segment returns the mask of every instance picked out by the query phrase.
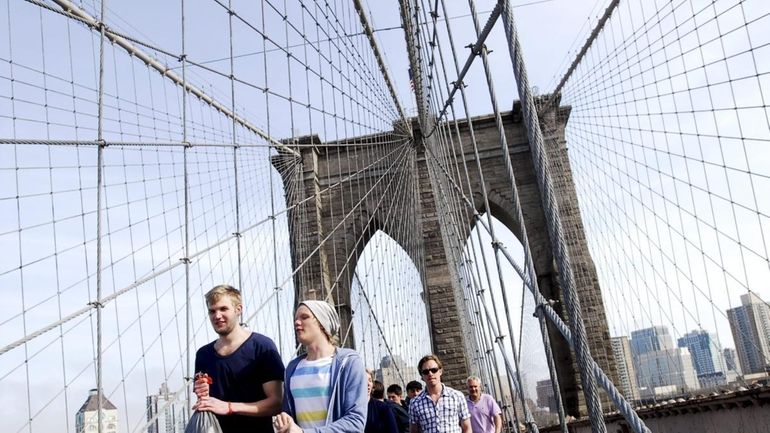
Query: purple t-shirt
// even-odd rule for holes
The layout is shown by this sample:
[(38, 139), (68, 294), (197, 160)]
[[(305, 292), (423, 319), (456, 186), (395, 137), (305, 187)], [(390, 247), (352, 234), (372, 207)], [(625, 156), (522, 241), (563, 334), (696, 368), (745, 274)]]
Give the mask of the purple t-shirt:
[(494, 422), (495, 416), (501, 414), (501, 410), (494, 398), (487, 394), (481, 394), (480, 398), (478, 402), (474, 402), (468, 397), (466, 397), (467, 406), (471, 416), (471, 425), (473, 433), (495, 433), (495, 424)]

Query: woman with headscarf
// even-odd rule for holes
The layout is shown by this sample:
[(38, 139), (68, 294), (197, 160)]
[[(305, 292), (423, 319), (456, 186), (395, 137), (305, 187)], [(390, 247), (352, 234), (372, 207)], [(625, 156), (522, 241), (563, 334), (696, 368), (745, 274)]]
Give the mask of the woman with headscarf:
[(368, 398), (366, 372), (359, 356), (354, 350), (336, 347), (334, 337), (339, 329), (339, 317), (332, 306), (323, 301), (308, 300), (299, 304), (295, 313), (294, 327), (297, 339), (306, 349), (306, 353), (292, 360), (286, 368), (284, 387), (283, 412), (275, 417), (274, 425), (276, 433), (359, 433), (363, 431), (366, 423)]

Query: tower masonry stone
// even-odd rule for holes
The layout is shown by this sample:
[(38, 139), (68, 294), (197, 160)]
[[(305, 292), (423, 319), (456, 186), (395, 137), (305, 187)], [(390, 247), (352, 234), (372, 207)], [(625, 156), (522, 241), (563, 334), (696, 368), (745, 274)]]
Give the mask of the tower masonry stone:
[[(444, 382), (463, 390), (469, 373), (473, 346), (463, 329), (464, 305), (451, 269), (436, 202), (445, 198), (437, 192), (427, 163), (421, 130), (416, 121), (411, 125), (416, 141), (407, 152), (373, 144), (388, 141), (398, 142), (398, 131), (346, 140), (336, 143), (324, 143), (316, 135), (286, 140), (287, 144), (298, 143), (299, 156), (284, 152), (273, 157), (273, 164), (282, 176), (285, 189), (294, 269), (303, 264), (301, 270), (293, 276), (297, 299), (316, 298), (333, 288), (333, 298), (341, 314), (341, 329), (348, 329), (351, 321), (350, 293), (356, 261), (376, 230), (382, 230), (403, 247), (421, 273), (433, 351), (445, 362)], [(582, 309), (591, 354), (601, 368), (617, 383), (617, 374), (603, 302), (595, 266), (589, 252), (568, 157), (565, 128), (570, 111), (568, 106), (541, 114), (541, 124), (555, 191)], [(504, 161), (494, 115), (487, 115), (458, 121), (460, 149), (455, 150), (456, 161), (467, 161), (472, 191), (465, 191), (479, 213), (490, 212), (521, 240), (522, 236), (514, 209), (511, 186)], [(547, 228), (525, 128), (521, 118), (520, 106), (516, 102), (512, 110), (501, 114), (540, 291), (553, 305), (558, 314), (569, 324)], [(548, 329), (566, 413), (576, 416), (586, 415), (575, 355), (556, 328), (549, 324)], [(473, 125), (482, 172), (477, 170), (469, 123)], [(350, 152), (344, 144), (373, 142), (366, 151)], [(475, 224), (472, 217), (462, 229), (467, 240)], [(482, 178), (489, 196), (489, 209), (485, 209), (482, 192)], [(391, 227), (392, 215), (404, 215), (398, 227)], [(609, 401), (603, 396), (603, 408), (609, 409)], [(351, 346), (353, 330), (346, 340)], [(398, 182), (398, 188), (391, 188), (392, 182)]]

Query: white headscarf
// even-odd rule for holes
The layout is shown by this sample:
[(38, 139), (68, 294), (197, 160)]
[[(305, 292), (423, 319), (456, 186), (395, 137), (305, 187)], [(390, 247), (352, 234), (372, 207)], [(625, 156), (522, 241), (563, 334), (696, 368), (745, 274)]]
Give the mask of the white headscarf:
[(330, 336), (336, 335), (339, 329), (340, 323), (339, 317), (335, 309), (328, 302), (317, 300), (307, 300), (302, 302), (298, 305), (305, 305), (313, 314), (322, 326), (326, 332), (328, 332)]

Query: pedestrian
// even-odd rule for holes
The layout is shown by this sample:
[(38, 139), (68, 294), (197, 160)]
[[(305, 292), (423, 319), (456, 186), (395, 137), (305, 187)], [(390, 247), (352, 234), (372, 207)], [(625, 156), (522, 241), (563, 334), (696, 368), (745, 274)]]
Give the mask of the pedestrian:
[(410, 381), (406, 387), (407, 392), (407, 396), (405, 400), (407, 408), (409, 405), (410, 401), (422, 392), (423, 386), (421, 382), (417, 381)]
[(470, 414), (463, 394), (456, 390), (443, 384), (440, 380), (444, 369), (440, 360), (436, 355), (426, 355), (418, 362), (418, 370), (426, 384), (425, 390), (411, 401), (409, 405), (410, 429), (411, 433), (471, 433)]
[(398, 433), (398, 431), (395, 417), (389, 405), (384, 400), (384, 387), (381, 382), (374, 380), (374, 372), (367, 369), (367, 380), (370, 397), (368, 404), (367, 417), (365, 429), (365, 433)]
[(407, 401), (403, 399), (403, 391), (400, 385), (396, 384), (391, 384), (387, 389), (387, 399), (392, 402), (397, 404), (407, 410), (408, 406)]
[(308, 433), (312, 432), (337, 433), (361, 433), (366, 425), (368, 399), (366, 374), (360, 357), (354, 350), (337, 347), (335, 336), (339, 329), (339, 317), (334, 308), (325, 301), (308, 300), (300, 303), (295, 312), (294, 326), (297, 340), (305, 347), (306, 352), (291, 361), (285, 371), (283, 412), (276, 416), (273, 425), (277, 433)]
[(471, 417), (471, 427), (473, 433), (501, 433), (502, 425), (501, 409), (492, 396), (481, 392), (481, 381), (479, 377), (474, 376), (470, 376), (467, 380), (468, 393), (467, 402), (468, 409)]
[(271, 430), (271, 417), (280, 412), (283, 393), (284, 366), (274, 342), (268, 337), (248, 330), (239, 324), (243, 306), (240, 291), (228, 285), (218, 285), (205, 294), (209, 320), (219, 337), (214, 341), (200, 348), (195, 355), (195, 371), (200, 373), (194, 384), (194, 392), (198, 398), (192, 409), (199, 411), (209, 411), (215, 414), (224, 433), (248, 433)]
[(409, 419), (407, 406), (405, 400), (402, 399), (403, 390), (398, 384), (391, 384), (387, 389), (387, 399), (386, 401), (390, 406), (393, 412), (399, 432), (404, 433), (409, 432)]

